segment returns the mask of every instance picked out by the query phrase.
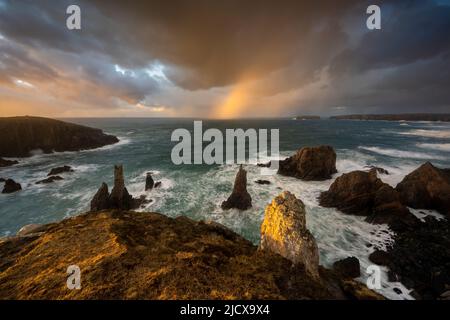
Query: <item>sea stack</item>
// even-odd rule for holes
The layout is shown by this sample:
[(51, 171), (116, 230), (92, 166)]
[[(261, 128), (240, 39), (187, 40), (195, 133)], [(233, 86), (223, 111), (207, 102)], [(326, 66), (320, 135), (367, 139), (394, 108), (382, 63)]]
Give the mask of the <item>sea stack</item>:
[(246, 188), (247, 184), (247, 172), (243, 168), (241, 164), (235, 179), (234, 185), (232, 193), (227, 200), (222, 203), (221, 207), (225, 210), (229, 209), (234, 208), (241, 210), (246, 210), (252, 207), (252, 201), (251, 197)]
[(145, 191), (152, 190), (155, 184), (155, 183), (152, 177), (150, 172), (147, 172), (146, 176)]
[(261, 236), (260, 249), (274, 252), (288, 259), (295, 265), (301, 264), (309, 274), (315, 278), (319, 278), (319, 273), (318, 269), (319, 263), (319, 256), (318, 247), (313, 236), (306, 227), (305, 207), (302, 201), (298, 199), (290, 192), (285, 191), (278, 196), (266, 207), (264, 220), (261, 226)]
[(123, 171), (123, 165), (114, 165), (114, 186), (111, 192), (109, 200), (110, 204), (115, 208), (122, 209), (130, 209), (132, 206), (132, 196), (128, 192), (125, 186)]
[(294, 177), (300, 179), (309, 181), (313, 180), (318, 181), (330, 179), (333, 174), (337, 172), (336, 167), (336, 154), (332, 146), (319, 146), (317, 147), (305, 147), (297, 151), (296, 154), (286, 159), (279, 162), (279, 167), (278, 174)]

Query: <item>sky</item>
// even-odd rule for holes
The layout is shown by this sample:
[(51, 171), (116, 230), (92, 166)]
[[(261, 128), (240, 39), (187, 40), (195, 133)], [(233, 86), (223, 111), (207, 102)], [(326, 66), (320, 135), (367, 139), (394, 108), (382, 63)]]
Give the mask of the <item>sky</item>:
[[(33, 115), (55, 117), (188, 117), (211, 118), (282, 117), (300, 115), (333, 115), (359, 113), (373, 113), (450, 112), (450, 0), (389, 1), (349, 0), (345, 1), (185, 0), (144, 1), (64, 0), (54, 1), (0, 0), (0, 116)], [(66, 9), (72, 3), (81, 8), (81, 30), (69, 30), (66, 26)], [(366, 27), (367, 7), (376, 3), (381, 9), (381, 30), (370, 30)]]

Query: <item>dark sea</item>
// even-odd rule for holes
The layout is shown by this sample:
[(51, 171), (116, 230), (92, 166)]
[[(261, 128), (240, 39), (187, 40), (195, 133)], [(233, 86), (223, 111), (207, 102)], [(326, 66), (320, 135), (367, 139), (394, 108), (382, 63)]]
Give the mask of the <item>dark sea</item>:
[[(333, 209), (319, 207), (317, 199), (321, 191), (327, 190), (334, 178), (346, 172), (357, 170), (368, 170), (367, 165), (383, 167), (389, 171), (390, 175), (378, 175), (382, 180), (394, 186), (407, 174), (428, 160), (439, 167), (450, 167), (450, 123), (430, 122), (410, 122), (323, 120), (207, 120), (203, 121), (204, 129), (215, 128), (222, 130), (236, 128), (279, 129), (280, 141), (280, 158), (287, 157), (303, 146), (330, 145), (336, 149), (338, 173), (331, 180), (320, 182), (306, 182), (278, 175), (262, 176), (260, 168), (254, 163), (245, 165), (248, 175), (248, 190), (253, 200), (253, 208), (242, 213), (236, 210), (224, 211), (219, 206), (230, 194), (238, 165), (174, 165), (171, 160), (171, 151), (176, 142), (171, 142), (171, 133), (178, 128), (193, 129), (193, 119), (125, 119), (67, 119), (63, 120), (102, 129), (107, 133), (117, 136), (121, 140), (117, 144), (89, 151), (42, 154), (37, 151), (33, 157), (19, 160), (21, 164), (0, 170), (0, 177), (13, 179), (22, 184), (22, 191), (11, 194), (0, 194), (0, 237), (14, 235), (22, 226), (33, 223), (46, 223), (60, 220), (87, 211), (91, 199), (103, 181), (111, 187), (113, 182), (113, 164), (123, 164), (127, 188), (135, 197), (145, 194), (154, 201), (140, 210), (159, 212), (172, 217), (183, 215), (199, 220), (212, 220), (223, 224), (257, 244), (265, 206), (283, 190), (289, 190), (305, 203), (307, 210), (307, 225), (317, 240), (320, 251), (320, 264), (329, 267), (337, 260), (349, 256), (359, 257), (363, 271), (369, 264), (368, 255), (376, 248), (383, 248), (392, 241), (392, 233), (386, 225), (372, 225), (365, 222), (363, 218), (343, 214)], [(389, 282), (383, 268), (383, 287), (380, 292), (390, 299), (410, 299), (409, 292), (402, 284)], [(37, 186), (35, 182), (45, 178), (50, 169), (61, 165), (71, 165), (75, 172), (62, 174), (64, 180)], [(160, 188), (144, 192), (146, 172), (152, 172), (154, 180), (163, 182)], [(441, 215), (432, 211), (412, 210), (419, 218), (430, 214), (441, 220)], [(259, 179), (269, 180), (271, 185), (260, 185), (253, 182)], [(272, 158), (261, 155), (260, 162), (266, 162)], [(404, 293), (398, 294), (393, 291), (396, 286)], [(368, 278), (362, 271), (361, 282)]]

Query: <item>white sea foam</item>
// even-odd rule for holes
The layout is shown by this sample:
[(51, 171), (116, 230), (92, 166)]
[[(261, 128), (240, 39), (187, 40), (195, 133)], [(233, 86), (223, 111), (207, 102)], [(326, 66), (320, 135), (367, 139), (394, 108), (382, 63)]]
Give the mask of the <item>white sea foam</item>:
[(418, 209), (416, 209), (408, 207), (409, 211), (413, 214), (419, 219), (423, 221), (425, 217), (429, 216), (433, 217), (438, 220), (444, 220), (445, 218), (443, 215), (434, 210)]
[(434, 143), (418, 143), (417, 146), (421, 148), (436, 150), (441, 151), (450, 152), (450, 143), (440, 143), (442, 144)]
[(434, 130), (420, 129), (416, 129), (414, 130), (403, 132), (397, 132), (398, 134), (405, 135), (419, 136), (423, 137), (436, 138), (450, 138), (450, 130)]
[(358, 148), (379, 154), (383, 155), (397, 158), (420, 159), (427, 159), (446, 160), (443, 157), (427, 153), (407, 151), (403, 151), (401, 150), (384, 148), (376, 147), (367, 147), (361, 146)]

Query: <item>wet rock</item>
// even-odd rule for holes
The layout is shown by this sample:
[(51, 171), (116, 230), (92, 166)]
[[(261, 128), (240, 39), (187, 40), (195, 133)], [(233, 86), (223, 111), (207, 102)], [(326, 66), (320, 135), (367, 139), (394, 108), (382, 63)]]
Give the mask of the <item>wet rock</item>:
[(110, 197), (107, 184), (103, 182), (101, 186), (96, 193), (91, 201), (90, 206), (90, 210), (93, 211), (99, 211), (110, 208), (109, 197)]
[(161, 187), (162, 182), (161, 181), (157, 181), (156, 183), (155, 181), (154, 188), (158, 188)]
[(450, 169), (441, 169), (434, 166), (429, 162), (427, 162), (406, 176), (396, 187), (402, 202), (409, 207), (420, 209), (434, 209), (445, 215), (450, 215)]
[(16, 183), (13, 179), (7, 179), (5, 182), (4, 187), (2, 191), (2, 193), (12, 193), (17, 191), (22, 190), (20, 183)]
[(50, 177), (36, 182), (36, 184), (46, 184), (51, 183), (55, 181), (63, 180), (63, 178), (59, 176), (50, 176)]
[(389, 254), (385, 251), (381, 250), (376, 250), (369, 255), (369, 260), (374, 263), (381, 266), (386, 266), (389, 264), (390, 258)]
[(382, 174), (389, 175), (389, 171), (383, 168), (371, 165), (367, 165), (369, 166), (365, 166), (365, 168), (369, 168), (371, 170), (373, 169), (377, 171), (375, 172)]
[(431, 217), (426, 217), (424, 222), (417, 220), (416, 224), (396, 233), (394, 237), (394, 244), (387, 249), (387, 253), (391, 259), (386, 259), (385, 264), (390, 270), (393, 275), (392, 278), (395, 278), (410, 289), (413, 288), (417, 295), (424, 299), (437, 299), (450, 285), (450, 242), (450, 220), (445, 220), (439, 221)]
[(62, 173), (69, 172), (73, 172), (74, 170), (69, 166), (64, 165), (64, 166), (54, 168), (49, 172), (47, 176), (57, 175)]
[(225, 210), (229, 209), (234, 208), (241, 210), (246, 210), (252, 207), (252, 200), (250, 195), (247, 191), (246, 187), (247, 183), (246, 172), (241, 165), (235, 179), (233, 190), (231, 194), (227, 200), (222, 203), (221, 207)]
[(333, 268), (338, 274), (344, 278), (355, 278), (360, 276), (361, 275), (360, 270), (360, 264), (359, 260), (355, 257), (347, 257), (347, 258), (337, 261), (333, 264)]
[(152, 177), (150, 172), (149, 171), (146, 175), (145, 191), (147, 191), (153, 189), (155, 183)]
[(285, 191), (278, 196), (266, 207), (265, 212), (264, 220), (261, 226), (261, 235), (260, 250), (267, 250), (280, 255), (288, 259), (295, 265), (299, 264), (304, 266), (305, 270), (313, 277), (318, 277), (319, 254), (317, 245), (315, 239), (306, 227), (305, 207), (302, 201), (298, 199), (290, 192)]
[(259, 179), (260, 180), (256, 180), (255, 183), (263, 185), (267, 185), (271, 184), (271, 182), (267, 180), (263, 180)]
[(399, 195), (392, 187), (387, 184), (382, 182), (377, 176), (376, 172), (373, 168), (370, 172), (360, 171), (355, 171), (344, 174), (337, 178), (326, 192), (322, 192), (319, 198), (320, 205), (326, 207), (334, 207), (345, 213), (363, 216), (367, 216), (367, 221), (374, 223), (385, 223), (392, 224), (397, 223), (396, 228), (400, 228), (401, 223), (410, 223), (415, 219), (405, 206), (401, 204)]
[(258, 163), (257, 166), (260, 167), (264, 167), (269, 168), (271, 165), (271, 161), (270, 161), (266, 163)]
[(5, 182), (7, 180), (4, 178), (0, 178), (0, 182)]
[(336, 154), (334, 150), (331, 146), (320, 146), (318, 147), (305, 147), (297, 151), (296, 154), (286, 159), (279, 162), (279, 166), (278, 173), (282, 175), (294, 177), (304, 180), (323, 180), (330, 179), (332, 175), (337, 172), (336, 167)]
[(14, 165), (20, 163), (17, 161), (13, 160), (9, 160), (1, 158), (0, 159), (0, 167), (6, 167)]

